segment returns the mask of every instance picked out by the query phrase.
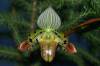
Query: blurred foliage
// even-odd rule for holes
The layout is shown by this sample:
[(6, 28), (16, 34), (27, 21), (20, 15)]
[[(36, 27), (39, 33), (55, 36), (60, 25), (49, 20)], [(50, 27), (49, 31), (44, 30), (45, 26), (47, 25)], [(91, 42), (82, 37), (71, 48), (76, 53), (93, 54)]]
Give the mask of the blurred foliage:
[[(58, 31), (65, 31), (69, 30), (75, 26), (76, 26), (82, 22), (83, 22), (89, 19), (93, 18), (100, 17), (100, 13), (99, 15), (100, 9), (100, 0), (11, 0), (12, 4), (11, 10), (7, 13), (0, 13), (0, 25), (4, 25), (8, 27), (12, 33), (14, 40), (15, 42), (16, 40), (16, 44), (18, 44), (23, 40), (27, 39), (28, 33), (33, 30), (32, 27), (33, 26), (31, 22), (32, 18), (30, 17), (34, 16), (36, 18), (34, 22), (36, 22), (36, 20), (41, 13), (42, 12), (48, 7), (51, 6), (53, 7), (61, 18), (62, 22), (62, 26), (60, 27)], [(75, 62), (75, 66), (100, 66), (100, 52), (99, 54), (100, 48), (100, 28), (97, 29), (86, 33), (81, 34), (90, 42), (91, 46), (90, 50), (88, 51), (85, 50), (78, 47), (78, 53), (74, 55), (67, 54), (67, 55), (62, 51), (60, 51), (57, 55), (55, 59), (56, 63), (56, 64), (60, 64), (57, 66), (60, 66), (63, 60), (73, 62), (73, 65)], [(42, 59), (36, 59), (39, 61), (33, 61), (33, 62), (29, 59), (18, 51), (17, 48), (8, 48), (6, 47), (4, 48), (0, 46), (0, 57), (4, 58), (17, 60), (19, 56), (24, 58), (20, 58), (24, 60), (22, 63), (17, 61), (19, 65), (17, 66), (46, 66), (47, 64), (46, 62), (42, 61), (40, 60)], [(14, 16), (12, 13), (12, 9), (14, 6), (16, 15)], [(54, 66), (56, 66), (52, 64), (53, 62), (49, 65)], [(36, 3), (34, 8), (33, 3)], [(33, 9), (37, 10), (35, 11), (33, 11)], [(37, 50), (36, 53), (37, 55)], [(37, 58), (33, 59), (34, 60)], [(26, 54), (27, 54), (26, 52), (25, 56)], [(89, 64), (91, 65), (88, 65)]]

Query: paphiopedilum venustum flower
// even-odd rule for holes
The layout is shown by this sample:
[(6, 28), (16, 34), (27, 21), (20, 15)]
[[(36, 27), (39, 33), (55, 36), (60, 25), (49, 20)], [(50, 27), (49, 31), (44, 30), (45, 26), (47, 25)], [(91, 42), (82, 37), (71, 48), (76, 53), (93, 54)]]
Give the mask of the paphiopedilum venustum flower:
[[(40, 29), (42, 30), (35, 32), (37, 33), (31, 33), (29, 37), (28, 36), (28, 40), (24, 41), (19, 45), (18, 49), (23, 52), (25, 51), (29, 51), (29, 50), (33, 45), (38, 43), (39, 47), (40, 45), (41, 52), (41, 56), (45, 61), (50, 62), (54, 59), (56, 50), (58, 46), (58, 44), (61, 45), (63, 45), (64, 41), (63, 43), (64, 39), (63, 41), (64, 37), (64, 35), (62, 36), (59, 32), (58, 34), (57, 29), (61, 26), (61, 22), (60, 18), (54, 10), (50, 7), (46, 9), (39, 17), (37, 23), (38, 27), (42, 28)], [(72, 50), (68, 48), (71, 48), (68, 46), (66, 50)]]

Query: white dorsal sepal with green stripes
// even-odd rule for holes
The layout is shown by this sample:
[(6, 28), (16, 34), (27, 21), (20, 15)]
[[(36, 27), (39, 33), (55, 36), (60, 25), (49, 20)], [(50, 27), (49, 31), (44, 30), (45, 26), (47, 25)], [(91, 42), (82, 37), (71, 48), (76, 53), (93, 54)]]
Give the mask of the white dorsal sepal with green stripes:
[(56, 13), (52, 7), (50, 7), (46, 9), (39, 17), (37, 21), (38, 28), (39, 27), (42, 29), (51, 29), (55, 30), (59, 28), (61, 24), (61, 22), (60, 18), (57, 13)]

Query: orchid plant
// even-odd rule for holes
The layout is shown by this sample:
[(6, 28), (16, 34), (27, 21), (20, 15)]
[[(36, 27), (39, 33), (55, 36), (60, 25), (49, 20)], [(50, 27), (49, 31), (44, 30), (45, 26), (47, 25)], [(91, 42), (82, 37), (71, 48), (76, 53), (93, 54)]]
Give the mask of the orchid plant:
[(62, 50), (66, 52), (64, 53), (68, 53), (72, 54), (77, 53), (77, 50), (74, 44), (68, 41), (68, 38), (70, 35), (71, 34), (74, 32), (78, 31), (78, 28), (84, 27), (85, 25), (85, 27), (90, 24), (100, 21), (100, 18), (93, 19), (87, 20), (89, 21), (84, 22), (73, 28), (72, 27), (70, 31), (60, 32), (56, 31), (61, 27), (61, 20), (57, 13), (56, 12), (52, 7), (48, 7), (39, 17), (37, 21), (37, 25), (40, 29), (41, 30), (36, 30), (36, 32), (30, 32), (29, 36), (28, 36), (27, 40), (26, 40), (21, 43), (20, 44), (18, 47), (19, 51), (24, 52), (29, 51), (29, 52), (31, 51), (32, 53), (32, 48), (33, 50), (34, 46), (38, 45), (40, 50), (41, 50), (41, 57), (42, 57), (44, 61), (48, 62), (52, 62), (55, 56), (55, 53), (58, 47), (59, 49), (59, 46), (61, 50), (62, 48)]

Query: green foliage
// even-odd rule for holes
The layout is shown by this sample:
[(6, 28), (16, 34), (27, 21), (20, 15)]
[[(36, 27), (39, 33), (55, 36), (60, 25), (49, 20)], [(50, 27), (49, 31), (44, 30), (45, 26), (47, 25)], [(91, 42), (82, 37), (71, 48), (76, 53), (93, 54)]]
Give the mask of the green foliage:
[[(2, 13), (4, 14), (0, 14), (0, 22), (1, 20), (0, 25), (2, 25), (7, 26), (10, 30), (11, 32), (12, 30), (13, 35), (12, 33), (14, 40), (15, 38), (15, 40), (18, 45), (23, 38), (21, 38), (20, 32), (21, 31), (25, 31), (26, 33), (30, 31), (26, 31), (27, 28), (28, 29), (30, 30), (31, 29), (30, 24), (29, 22), (24, 19), (23, 18), (21, 15), (18, 15), (14, 17), (14, 16), (9, 13)], [(24, 34), (24, 36), (25, 36), (25, 35)], [(26, 29), (25, 29), (25, 28), (26, 28)], [(19, 30), (20, 30), (20, 31), (19, 31)]]
[(96, 29), (96, 30), (89, 32), (85, 34), (84, 35), (90, 43), (92, 45), (90, 46), (94, 48), (91, 48), (91, 52), (94, 56), (99, 55), (100, 45), (100, 37), (99, 33), (100, 35), (100, 30)]
[(22, 59), (21, 56), (21, 54), (17, 51), (19, 50), (15, 50), (17, 49), (11, 47), (7, 48), (7, 47), (0, 46), (0, 58), (4, 58), (12, 60), (16, 60), (19, 61), (17, 60)]

